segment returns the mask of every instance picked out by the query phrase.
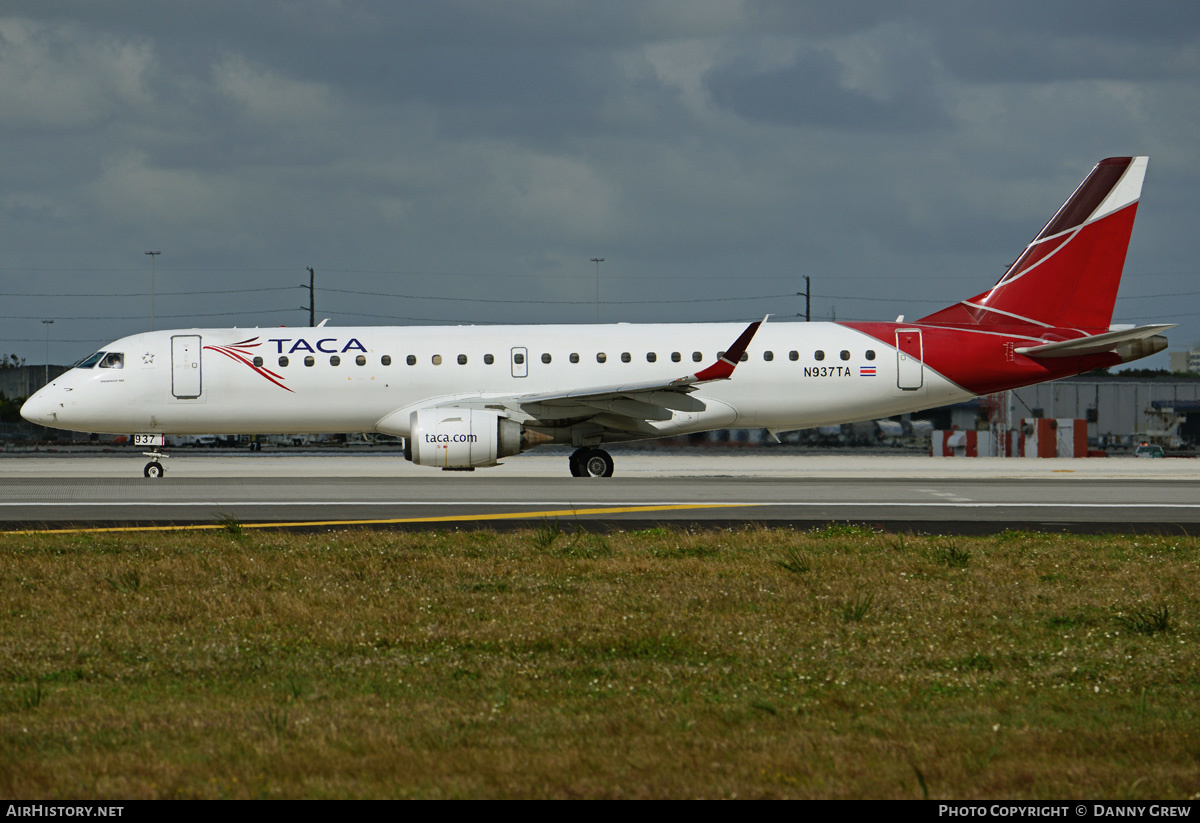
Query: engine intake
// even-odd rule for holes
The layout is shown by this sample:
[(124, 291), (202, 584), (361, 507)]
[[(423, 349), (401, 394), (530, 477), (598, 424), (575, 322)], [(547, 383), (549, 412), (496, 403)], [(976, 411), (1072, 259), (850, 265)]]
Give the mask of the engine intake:
[(465, 469), (496, 465), (500, 458), (520, 453), (522, 446), (522, 427), (519, 423), (492, 411), (448, 408), (428, 408), (413, 412), (410, 417), (410, 433), (405, 455), (416, 465), (440, 467), (446, 469)]

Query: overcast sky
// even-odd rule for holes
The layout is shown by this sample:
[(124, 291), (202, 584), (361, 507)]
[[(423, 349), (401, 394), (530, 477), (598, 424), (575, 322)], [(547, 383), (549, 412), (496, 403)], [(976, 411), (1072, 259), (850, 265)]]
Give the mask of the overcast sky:
[(50, 362), (69, 363), (113, 339), (150, 328), (151, 250), (155, 250), (156, 327), (307, 325), (307, 266), (316, 269), (317, 316), (335, 325), (594, 321), (596, 257), (600, 257), (600, 318), (606, 321), (788, 319), (804, 312), (803, 275), (812, 277), (813, 319), (913, 319), (990, 287), (1100, 158), (1147, 153), (1151, 160), (1117, 307), (1116, 322), (1176, 322), (1173, 348), (1200, 341), (1200, 7), (1190, 3), (1066, 2), (495, 2), (26, 2), (7, 0), (0, 15), (0, 351), (43, 363), (48, 329)]

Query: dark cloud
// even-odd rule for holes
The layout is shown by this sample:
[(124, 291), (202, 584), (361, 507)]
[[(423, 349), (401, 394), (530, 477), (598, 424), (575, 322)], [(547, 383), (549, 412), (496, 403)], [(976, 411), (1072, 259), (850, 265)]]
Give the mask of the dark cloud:
[(1200, 8), (1187, 4), (1146, 4), (1135, 7), (1111, 0), (1090, 4), (1022, 2), (1006, 3), (977, 2), (945, 4), (936, 25), (930, 27), (938, 59), (955, 76), (970, 83), (1057, 83), (1085, 80), (1140, 82), (1195, 76), (1200, 69)]
[(947, 118), (932, 93), (928, 82), (916, 77), (906, 79), (898, 90), (881, 99), (845, 85), (841, 64), (833, 53), (820, 49), (802, 51), (789, 65), (776, 69), (756, 69), (742, 61), (714, 70), (705, 80), (715, 102), (749, 119), (786, 125), (883, 132), (925, 131), (945, 126)]

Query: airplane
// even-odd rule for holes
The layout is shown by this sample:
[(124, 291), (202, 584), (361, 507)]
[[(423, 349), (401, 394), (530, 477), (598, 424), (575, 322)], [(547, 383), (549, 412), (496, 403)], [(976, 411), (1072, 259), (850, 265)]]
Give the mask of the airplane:
[(764, 427), (771, 433), (893, 416), (1142, 359), (1166, 348), (1165, 325), (1112, 325), (1112, 314), (1148, 161), (1147, 157), (1113, 157), (1099, 162), (994, 286), (913, 322), (779, 322), (725, 323), (384, 327), (313, 327), (152, 331), (121, 338), (79, 363), (30, 397), (20, 412), (31, 423), (77, 431), (132, 434), (134, 443), (148, 448), (144, 476), (161, 478), (166, 435), (371, 432), (406, 437), (405, 456), (416, 465), (470, 471), (544, 444), (573, 445), (567, 466), (574, 477), (612, 477), (615, 461), (602, 445), (735, 427)]

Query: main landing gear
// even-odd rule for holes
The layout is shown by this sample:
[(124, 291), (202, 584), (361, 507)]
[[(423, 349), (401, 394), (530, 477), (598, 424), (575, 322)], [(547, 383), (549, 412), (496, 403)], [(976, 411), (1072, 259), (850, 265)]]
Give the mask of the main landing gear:
[(612, 477), (614, 469), (614, 461), (610, 454), (599, 448), (581, 448), (572, 453), (569, 459), (569, 463), (571, 475), (575, 477)]

